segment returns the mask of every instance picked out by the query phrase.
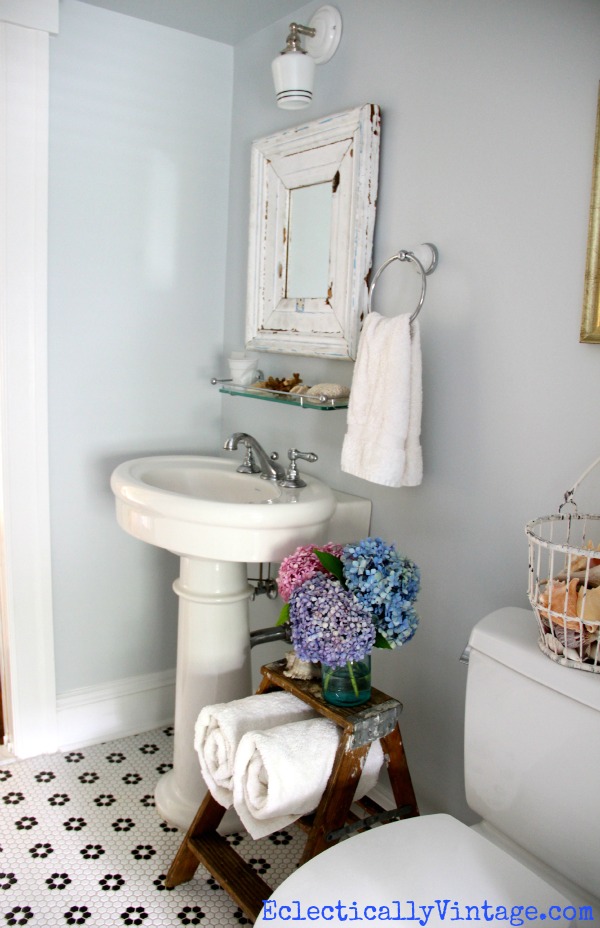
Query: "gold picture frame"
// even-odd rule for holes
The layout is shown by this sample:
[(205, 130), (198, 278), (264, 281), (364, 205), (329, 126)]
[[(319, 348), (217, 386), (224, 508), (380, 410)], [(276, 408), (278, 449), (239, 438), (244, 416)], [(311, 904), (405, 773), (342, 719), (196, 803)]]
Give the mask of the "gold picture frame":
[(595, 140), (591, 200), (589, 218), (583, 307), (580, 336), (580, 342), (600, 344), (600, 85), (599, 85)]

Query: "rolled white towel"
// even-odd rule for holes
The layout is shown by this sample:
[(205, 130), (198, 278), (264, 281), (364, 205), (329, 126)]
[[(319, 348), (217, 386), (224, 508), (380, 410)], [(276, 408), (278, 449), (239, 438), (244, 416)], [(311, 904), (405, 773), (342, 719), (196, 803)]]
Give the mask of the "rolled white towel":
[[(302, 816), (316, 810), (329, 778), (341, 736), (341, 729), (331, 720), (317, 718), (274, 727), (267, 731), (250, 731), (240, 741), (234, 764), (234, 806), (241, 820), (253, 839), (258, 839), (287, 826)], [(371, 744), (354, 798), (361, 798), (376, 785), (383, 760), (383, 753), (380, 741)]]
[(226, 809), (233, 804), (233, 779), (234, 759), (240, 740), (247, 732), (257, 729), (264, 730), (296, 720), (314, 718), (316, 714), (306, 703), (289, 693), (281, 691), (252, 696), (225, 703), (209, 705), (201, 710), (196, 723), (194, 747), (198, 754), (203, 777), (211, 794)]

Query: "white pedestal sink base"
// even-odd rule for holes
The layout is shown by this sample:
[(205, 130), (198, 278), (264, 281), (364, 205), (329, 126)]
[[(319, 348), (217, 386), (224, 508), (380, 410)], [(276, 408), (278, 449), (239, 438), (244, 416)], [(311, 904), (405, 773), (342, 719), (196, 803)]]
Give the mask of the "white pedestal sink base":
[(251, 687), (249, 622), (248, 603), (252, 590), (248, 582), (246, 564), (180, 557), (180, 578), (173, 584), (179, 600), (173, 769), (159, 779), (155, 793), (156, 806), (160, 814), (168, 823), (185, 831), (191, 822), (207, 790), (201, 774), (198, 757), (194, 747), (194, 728), (202, 706), (229, 701), (250, 695)]
[(158, 455), (124, 462), (113, 471), (111, 482), (119, 525), (132, 536), (181, 556), (180, 576), (174, 585), (179, 601), (174, 760), (173, 770), (161, 778), (156, 789), (156, 806), (164, 819), (181, 830), (188, 827), (206, 791), (194, 745), (195, 722), (203, 706), (250, 696), (251, 688), (248, 600), (252, 591), (248, 583), (246, 563), (277, 563), (300, 545), (355, 541), (368, 533), (371, 503), (333, 490), (319, 480), (304, 474), (305, 488), (283, 488), (258, 476), (237, 473), (238, 459), (192, 455)]

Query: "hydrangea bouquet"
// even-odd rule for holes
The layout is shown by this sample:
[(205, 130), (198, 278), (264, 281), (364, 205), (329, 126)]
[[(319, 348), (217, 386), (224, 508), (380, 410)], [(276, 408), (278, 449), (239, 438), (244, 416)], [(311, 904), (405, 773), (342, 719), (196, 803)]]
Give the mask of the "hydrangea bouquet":
[(289, 622), (294, 649), (300, 660), (325, 663), (334, 669), (361, 660), (375, 647), (392, 649), (400, 646), (412, 638), (419, 623), (414, 604), (420, 588), (420, 570), (413, 562), (377, 537), (368, 537), (355, 544), (343, 546), (331, 543), (319, 548), (310, 545), (301, 547), (282, 561), (277, 580), (279, 593), (284, 601), (278, 624)]

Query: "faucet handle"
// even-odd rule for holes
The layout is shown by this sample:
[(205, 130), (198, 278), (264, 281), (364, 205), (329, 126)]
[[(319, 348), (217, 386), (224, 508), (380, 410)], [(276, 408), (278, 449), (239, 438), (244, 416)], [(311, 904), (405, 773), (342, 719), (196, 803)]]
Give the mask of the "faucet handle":
[(249, 442), (244, 441), (245, 450), (244, 459), (241, 465), (238, 466), (237, 471), (238, 473), (249, 474), (253, 474), (260, 473), (261, 470), (255, 460), (252, 447)]
[(288, 457), (292, 465), (298, 459), (302, 459), (308, 462), (313, 463), (318, 460), (318, 454), (311, 452), (303, 452), (296, 449), (288, 449)]
[(296, 449), (288, 449), (288, 456), (290, 463), (284, 478), (278, 481), (278, 484), (285, 487), (300, 488), (307, 485), (300, 477), (298, 472), (296, 462), (298, 458), (314, 464), (318, 459), (317, 453), (309, 452), (303, 452)]

